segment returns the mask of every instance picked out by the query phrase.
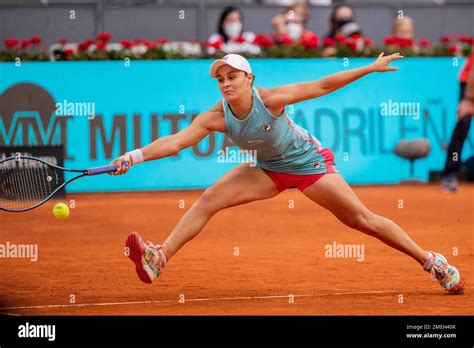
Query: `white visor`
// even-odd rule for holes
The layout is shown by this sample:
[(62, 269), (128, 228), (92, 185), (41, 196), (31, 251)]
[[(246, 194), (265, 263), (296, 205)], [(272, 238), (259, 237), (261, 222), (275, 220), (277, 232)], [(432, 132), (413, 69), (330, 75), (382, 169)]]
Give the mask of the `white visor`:
[(217, 71), (220, 67), (224, 65), (228, 65), (238, 70), (244, 71), (251, 75), (252, 71), (250, 65), (247, 59), (246, 59), (240, 55), (236, 54), (228, 54), (221, 59), (215, 60), (212, 64), (210, 68), (210, 76), (214, 78), (217, 77)]

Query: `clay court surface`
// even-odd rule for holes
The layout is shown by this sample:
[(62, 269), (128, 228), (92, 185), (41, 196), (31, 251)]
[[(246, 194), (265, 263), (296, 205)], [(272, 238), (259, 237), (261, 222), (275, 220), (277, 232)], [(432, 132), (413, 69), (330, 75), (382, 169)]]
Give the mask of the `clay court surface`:
[[(353, 189), (372, 211), (390, 218), (399, 223), (422, 247), (442, 252), (460, 271), (467, 283), (464, 296), (448, 296), (414, 261), (374, 239), (344, 226), (327, 211), (312, 202), (296, 190), (289, 190), (274, 198), (224, 210), (215, 216), (196, 239), (185, 246), (171, 261), (160, 278), (152, 285), (141, 284), (132, 263), (124, 254), (124, 242), (129, 232), (136, 231), (156, 243), (161, 242), (183, 214), (199, 196), (201, 191), (93, 194), (72, 194), (67, 197), (76, 201), (76, 207), (66, 221), (57, 221), (52, 214), (53, 201), (28, 213), (18, 214), (0, 213), (0, 243), (39, 244), (39, 258), (36, 263), (26, 259), (0, 259), (0, 313), (14, 315), (425, 315), (474, 315), (473, 226), (474, 186), (464, 185), (458, 194), (443, 193), (438, 185), (358, 186)], [(341, 244), (360, 244), (365, 246), (365, 260), (359, 263), (355, 258), (325, 258), (325, 246), (334, 242)], [(186, 209), (180, 209), (178, 200), (184, 200)], [(452, 256), (453, 248), (457, 248), (459, 256)], [(75, 304), (70, 304), (71, 294), (75, 295)], [(294, 200), (294, 208), (289, 208), (289, 200)], [(403, 200), (403, 208), (398, 208), (399, 200)], [(235, 257), (236, 247), (241, 254)]]

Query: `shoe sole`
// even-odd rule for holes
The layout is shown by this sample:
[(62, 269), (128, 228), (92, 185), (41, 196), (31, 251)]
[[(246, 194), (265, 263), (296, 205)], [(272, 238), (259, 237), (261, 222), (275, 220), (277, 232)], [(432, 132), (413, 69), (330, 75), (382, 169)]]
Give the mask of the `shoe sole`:
[(461, 280), (458, 284), (454, 286), (449, 290), (446, 291), (451, 295), (463, 295), (464, 293), (465, 284), (463, 280)]
[(141, 238), (138, 233), (133, 232), (127, 237), (126, 245), (129, 249), (129, 253), (128, 257), (133, 261), (136, 267), (136, 272), (138, 276), (141, 281), (147, 284), (151, 284), (152, 282), (147, 272), (143, 268), (142, 257), (145, 250), (140, 242)]
[(449, 266), (455, 269), (457, 274), (458, 274), (459, 279), (457, 284), (454, 285), (451, 289), (447, 290), (448, 293), (452, 295), (461, 295), (464, 293), (465, 283), (463, 279), (461, 277), (459, 272), (456, 267), (452, 266)]

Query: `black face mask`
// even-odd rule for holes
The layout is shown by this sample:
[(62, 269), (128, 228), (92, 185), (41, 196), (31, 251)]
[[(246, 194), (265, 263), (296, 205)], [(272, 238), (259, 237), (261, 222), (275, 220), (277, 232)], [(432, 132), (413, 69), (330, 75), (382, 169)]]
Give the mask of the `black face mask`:
[(348, 23), (353, 22), (353, 19), (351, 18), (348, 19), (338, 20), (336, 23), (339, 28)]

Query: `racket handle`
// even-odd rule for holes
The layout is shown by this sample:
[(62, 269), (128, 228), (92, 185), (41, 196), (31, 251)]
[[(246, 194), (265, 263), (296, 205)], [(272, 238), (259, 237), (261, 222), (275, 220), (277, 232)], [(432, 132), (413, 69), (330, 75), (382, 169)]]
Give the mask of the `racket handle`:
[[(110, 165), (106, 166), (103, 166), (87, 169), (86, 172), (87, 175), (95, 175), (108, 173), (112, 172), (116, 172), (118, 168), (117, 169), (117, 165)], [(122, 165), (128, 167), (129, 167), (129, 162), (123, 162)]]

